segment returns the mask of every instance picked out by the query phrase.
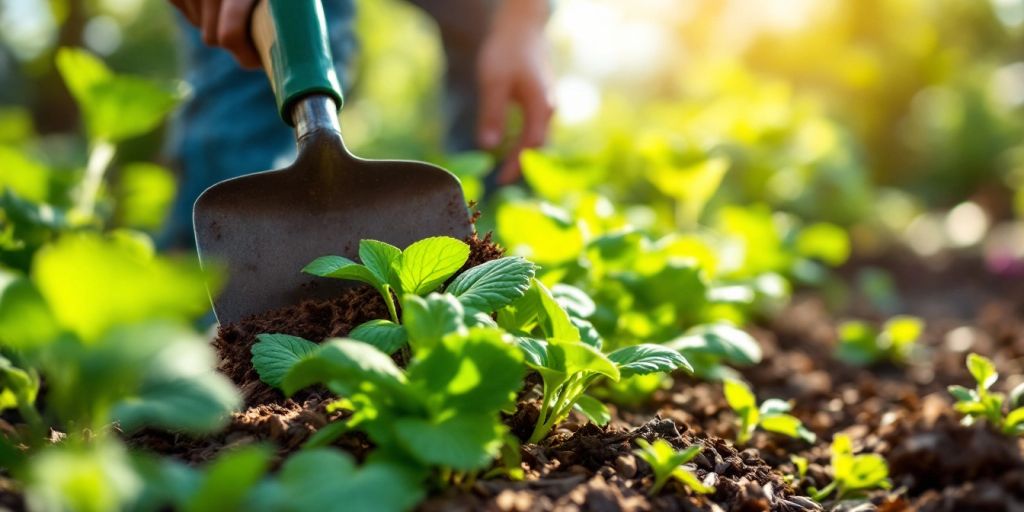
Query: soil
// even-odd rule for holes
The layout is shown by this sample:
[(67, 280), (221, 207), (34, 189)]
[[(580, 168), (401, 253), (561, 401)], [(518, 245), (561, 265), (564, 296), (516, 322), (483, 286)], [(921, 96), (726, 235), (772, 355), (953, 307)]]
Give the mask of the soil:
[[(795, 414), (819, 437), (814, 445), (757, 431), (747, 446), (734, 447), (735, 417), (724, 401), (720, 385), (677, 376), (672, 387), (655, 393), (646, 405), (612, 408), (613, 421), (601, 429), (572, 416), (539, 445), (523, 445), (524, 481), (499, 478), (477, 481), (468, 487), (432, 494), (420, 510), (628, 510), (794, 511), (823, 509), (805, 496), (808, 486), (824, 487), (829, 481), (829, 444), (834, 433), (850, 434), (856, 451), (879, 453), (889, 461), (893, 490), (872, 492), (859, 502), (824, 503), (829, 510), (922, 510), (927, 511), (1024, 510), (1024, 459), (1021, 441), (996, 434), (984, 425), (962, 426), (945, 389), (950, 384), (971, 384), (963, 362), (971, 350), (992, 358), (1002, 376), (995, 388), (1005, 392), (1024, 379), (1024, 283), (987, 274), (981, 261), (964, 255), (938, 267), (904, 254), (889, 254), (884, 260), (854, 262), (839, 272), (845, 281), (854, 282), (859, 268), (884, 267), (895, 278), (903, 306), (899, 312), (922, 316), (928, 325), (920, 345), (925, 349), (904, 368), (889, 363), (861, 369), (835, 359), (835, 325), (846, 316), (879, 320), (886, 317), (855, 293), (840, 309), (846, 313), (838, 318), (821, 292), (800, 292), (783, 311), (748, 328), (764, 347), (764, 362), (741, 371), (761, 399), (773, 397), (793, 401)], [(249, 362), (249, 349), (260, 332), (284, 332), (316, 341), (345, 334), (360, 322), (387, 316), (383, 303), (373, 290), (356, 288), (332, 301), (307, 303), (261, 315), (221, 328), (214, 343), (222, 358), (221, 369), (244, 390), (246, 409), (235, 414), (227, 431), (198, 441), (149, 431), (134, 437), (133, 442), (199, 464), (227, 448), (256, 441), (273, 441), (283, 456), (335, 417), (326, 412), (327, 395), (316, 391), (289, 400), (260, 383)], [(651, 469), (632, 454), (634, 438), (664, 438), (680, 448), (697, 443), (704, 447), (691, 468), (700, 478), (716, 486), (716, 493), (700, 497), (672, 482), (658, 496), (648, 497)], [(522, 394), (519, 411), (507, 419), (512, 431), (525, 439), (538, 412), (529, 392)], [(501, 256), (501, 250), (487, 239), (473, 239), (470, 266)], [(807, 479), (789, 486), (787, 476), (796, 474), (790, 455), (806, 457), (810, 462)], [(359, 457), (372, 447), (365, 438), (350, 436), (338, 443)]]

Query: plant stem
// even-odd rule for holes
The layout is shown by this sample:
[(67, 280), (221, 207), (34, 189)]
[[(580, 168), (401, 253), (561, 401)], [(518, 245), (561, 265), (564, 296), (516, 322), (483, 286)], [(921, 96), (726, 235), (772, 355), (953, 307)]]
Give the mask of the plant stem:
[(392, 295), (390, 286), (385, 284), (382, 289), (383, 293), (382, 294), (390, 316), (392, 321), (398, 325), (399, 321), (395, 304), (394, 299)]
[(112, 161), (116, 151), (114, 144), (104, 140), (98, 140), (91, 147), (83, 179), (81, 183), (75, 206), (78, 211), (90, 217), (95, 213), (95, 205), (103, 178)]

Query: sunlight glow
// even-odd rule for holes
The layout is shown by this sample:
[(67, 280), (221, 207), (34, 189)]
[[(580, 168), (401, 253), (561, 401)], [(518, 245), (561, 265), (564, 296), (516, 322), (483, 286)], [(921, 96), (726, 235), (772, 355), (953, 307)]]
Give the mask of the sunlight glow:
[(556, 86), (555, 92), (557, 108), (557, 114), (561, 122), (568, 124), (577, 124), (591, 119), (598, 112), (601, 102), (601, 97), (598, 89), (594, 84), (579, 77), (568, 76), (559, 80)]

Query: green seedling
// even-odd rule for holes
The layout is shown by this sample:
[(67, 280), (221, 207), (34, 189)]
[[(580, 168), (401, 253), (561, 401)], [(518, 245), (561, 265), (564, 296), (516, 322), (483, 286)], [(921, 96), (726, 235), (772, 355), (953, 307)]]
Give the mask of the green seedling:
[(649, 492), (651, 496), (655, 495), (660, 491), (670, 478), (674, 478), (697, 493), (704, 494), (714, 493), (715, 488), (702, 483), (695, 474), (683, 466), (701, 452), (702, 446), (694, 444), (682, 451), (677, 451), (670, 443), (663, 439), (658, 439), (652, 444), (639, 437), (636, 442), (640, 449), (634, 450), (634, 454), (649, 464), (654, 472), (655, 480)]
[(859, 497), (865, 491), (875, 489), (891, 489), (891, 483), (888, 478), (889, 471), (885, 459), (877, 454), (868, 454), (854, 455), (851, 440), (847, 435), (837, 434), (833, 439), (831, 450), (831, 464), (833, 476), (833, 481), (822, 489), (810, 488), (811, 498), (820, 502), (835, 492), (835, 501)]
[[(953, 407), (965, 416), (962, 423), (969, 425), (980, 419), (987, 421), (991, 426), (1006, 435), (1021, 435), (1024, 431), (1024, 406), (1021, 402), (1024, 395), (1024, 384), (1018, 385), (1008, 397), (1001, 393), (989, 391), (999, 377), (992, 362), (988, 359), (975, 353), (970, 353), (967, 358), (967, 367), (976, 382), (976, 388), (972, 390), (961, 386), (951, 385), (948, 389), (957, 401)], [(1006, 408), (1011, 409), (1004, 414)]]
[(733, 379), (725, 379), (724, 384), (724, 392), (727, 402), (737, 415), (738, 419), (737, 444), (743, 445), (749, 442), (754, 431), (759, 427), (766, 431), (780, 434), (793, 438), (799, 438), (813, 444), (816, 439), (815, 434), (806, 428), (799, 419), (789, 414), (792, 405), (780, 399), (767, 399), (758, 407), (755, 395), (744, 382)]
[(352, 410), (353, 414), (322, 429), (309, 442), (312, 447), (328, 444), (346, 431), (358, 430), (366, 433), (374, 443), (395, 455), (396, 460), (412, 461), (413, 467), (436, 467), (446, 471), (473, 471), (483, 469), (499, 454), (507, 428), (500, 422), (499, 413), (514, 404), (515, 392), (521, 387), (524, 370), (522, 354), (500, 329), (483, 327), (468, 329), (461, 325), (455, 332), (413, 345), (414, 356), (406, 372), (399, 368), (389, 355), (370, 344), (350, 339), (332, 339), (318, 346), (307, 341), (283, 336), (264, 336), (254, 348), (254, 365), (264, 381), (279, 387), (288, 395), (313, 385), (323, 385), (341, 397), (331, 408)]
[(714, 324), (700, 325), (688, 330), (685, 334), (665, 343), (666, 346), (682, 353), (694, 366), (695, 375), (702, 378), (717, 379), (736, 375), (735, 371), (725, 366), (725, 363), (736, 366), (747, 366), (759, 363), (762, 358), (762, 351), (758, 342), (747, 332), (726, 323), (716, 323)]
[(921, 319), (910, 316), (896, 316), (889, 319), (879, 331), (867, 323), (860, 321), (849, 321), (840, 325), (838, 331), (839, 340), (838, 357), (845, 362), (858, 365), (868, 365), (883, 361), (889, 361), (897, 363), (904, 363), (909, 360), (924, 329), (924, 323)]

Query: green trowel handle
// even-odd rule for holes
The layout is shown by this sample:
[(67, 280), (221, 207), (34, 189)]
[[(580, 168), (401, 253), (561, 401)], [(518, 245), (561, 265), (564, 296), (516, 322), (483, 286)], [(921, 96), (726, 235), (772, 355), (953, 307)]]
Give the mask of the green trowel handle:
[(252, 38), (268, 76), (275, 95), (279, 112), (283, 120), (290, 125), (294, 125), (290, 109), (299, 98), (312, 94), (320, 94), (332, 97), (340, 110), (343, 98), (331, 55), (324, 13), (320, 0), (261, 0), (254, 10), (251, 23)]

